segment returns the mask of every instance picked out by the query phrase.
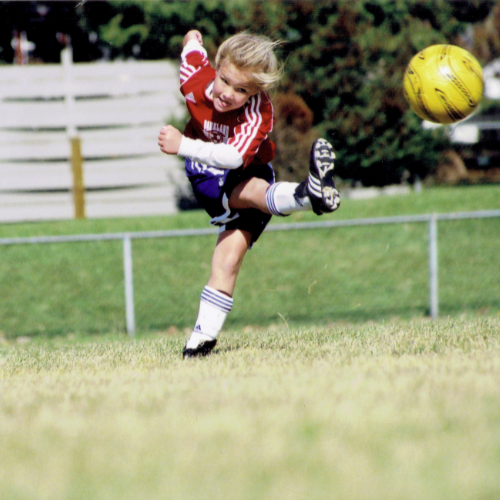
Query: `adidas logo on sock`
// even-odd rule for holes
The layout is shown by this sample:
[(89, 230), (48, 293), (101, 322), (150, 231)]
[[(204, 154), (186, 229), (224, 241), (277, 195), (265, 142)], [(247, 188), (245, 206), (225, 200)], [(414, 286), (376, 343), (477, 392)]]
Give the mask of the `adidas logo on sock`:
[(196, 101), (192, 92), (191, 92), (185, 96), (185, 99), (188, 101), (192, 101), (190, 102), (196, 103)]

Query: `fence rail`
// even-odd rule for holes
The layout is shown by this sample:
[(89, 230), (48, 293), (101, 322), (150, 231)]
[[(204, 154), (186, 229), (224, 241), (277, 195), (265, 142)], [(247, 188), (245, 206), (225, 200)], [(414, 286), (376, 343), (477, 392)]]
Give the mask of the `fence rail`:
[[(438, 317), (439, 311), (438, 286), (438, 221), (493, 218), (500, 218), (500, 210), (492, 210), (488, 211), (460, 212), (439, 214), (435, 213), (409, 216), (402, 216), (314, 222), (274, 224), (267, 227), (265, 231), (277, 231), (323, 229), (343, 227), (366, 226), (388, 224), (421, 223), (426, 222), (429, 226), (428, 238), (429, 252), (429, 292), (430, 316), (434, 319)], [(216, 234), (219, 230), (215, 227), (206, 229), (193, 229), (118, 233), (47, 236), (16, 238), (6, 238), (0, 239), (0, 246), (43, 244), (122, 240), (123, 244), (123, 259), (124, 271), (126, 323), (127, 333), (132, 337), (135, 333), (135, 315), (133, 283), (133, 266), (132, 239), (165, 238), (188, 237)]]

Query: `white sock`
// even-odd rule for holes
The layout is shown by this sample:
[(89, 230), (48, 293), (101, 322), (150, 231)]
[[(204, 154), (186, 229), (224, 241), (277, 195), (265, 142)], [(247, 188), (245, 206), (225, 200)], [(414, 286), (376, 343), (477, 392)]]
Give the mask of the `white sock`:
[(232, 298), (206, 285), (203, 291), (202, 290), (198, 316), (194, 329), (185, 347), (195, 349), (202, 341), (207, 341), (214, 340), (222, 328), (226, 318), (232, 307), (233, 302)]
[(296, 195), (296, 189), (299, 185), (298, 183), (286, 182), (277, 182), (269, 187), (266, 193), (266, 204), (269, 210), (273, 215), (280, 216), (285, 216), (298, 211), (312, 210), (310, 199), (307, 196), (299, 198)]

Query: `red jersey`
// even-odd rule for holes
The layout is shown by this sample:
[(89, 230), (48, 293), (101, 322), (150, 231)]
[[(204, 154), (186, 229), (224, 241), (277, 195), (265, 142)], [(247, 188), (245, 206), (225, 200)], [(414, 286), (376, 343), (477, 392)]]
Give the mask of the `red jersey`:
[(211, 96), (216, 72), (209, 62), (201, 45), (195, 44), (185, 48), (180, 73), (181, 91), (186, 100), (186, 104), (191, 118), (186, 126), (184, 134), (187, 138), (200, 140), (217, 144), (224, 143), (233, 146), (242, 157), (244, 168), (252, 163), (269, 163), (274, 157), (275, 151), (273, 142), (269, 140), (268, 135), (273, 129), (275, 118), (272, 104), (267, 93), (261, 91), (249, 98), (242, 108), (222, 113), (215, 110)]

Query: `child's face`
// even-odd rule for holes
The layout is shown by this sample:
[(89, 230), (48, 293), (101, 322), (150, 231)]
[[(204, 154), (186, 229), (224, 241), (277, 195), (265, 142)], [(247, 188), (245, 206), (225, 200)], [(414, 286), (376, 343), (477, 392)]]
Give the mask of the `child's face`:
[(248, 100), (251, 97), (257, 93), (259, 89), (255, 83), (251, 81), (247, 72), (243, 70), (238, 70), (231, 62), (224, 62), (216, 72), (216, 76), (213, 89), (213, 98), (214, 106), (217, 111), (222, 113), (231, 111), (242, 107)]

